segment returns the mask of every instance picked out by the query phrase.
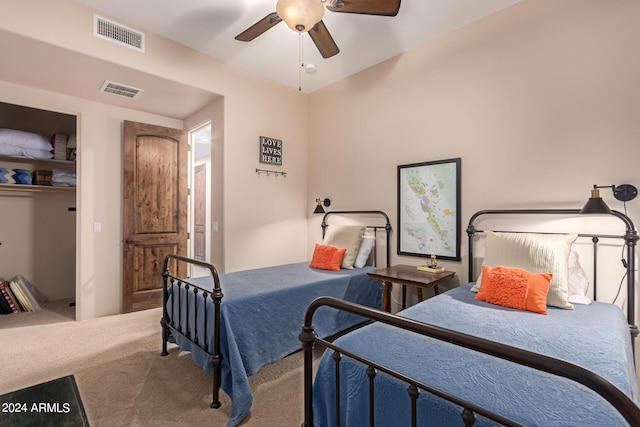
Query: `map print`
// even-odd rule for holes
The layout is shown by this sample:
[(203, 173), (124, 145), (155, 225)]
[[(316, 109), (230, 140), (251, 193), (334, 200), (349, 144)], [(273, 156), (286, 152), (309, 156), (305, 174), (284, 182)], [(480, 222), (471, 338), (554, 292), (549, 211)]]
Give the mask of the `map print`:
[(411, 167), (401, 168), (399, 175), (399, 195), (400, 251), (406, 253), (429, 255), (434, 254), (438, 256), (456, 258), (457, 254), (456, 234), (457, 228), (457, 192), (456, 162), (427, 165), (418, 165)]

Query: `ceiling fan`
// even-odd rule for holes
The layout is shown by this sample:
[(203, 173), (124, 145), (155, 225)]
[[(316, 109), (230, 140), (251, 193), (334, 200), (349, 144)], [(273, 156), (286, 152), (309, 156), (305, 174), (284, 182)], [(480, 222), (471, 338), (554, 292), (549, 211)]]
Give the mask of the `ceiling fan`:
[(322, 20), (325, 7), (333, 12), (386, 16), (396, 16), (400, 7), (401, 0), (277, 0), (276, 11), (271, 13), (235, 37), (239, 41), (249, 42), (284, 20), (287, 25), (294, 31), (301, 33), (308, 32), (319, 51), (324, 58), (329, 58), (339, 53), (339, 49)]

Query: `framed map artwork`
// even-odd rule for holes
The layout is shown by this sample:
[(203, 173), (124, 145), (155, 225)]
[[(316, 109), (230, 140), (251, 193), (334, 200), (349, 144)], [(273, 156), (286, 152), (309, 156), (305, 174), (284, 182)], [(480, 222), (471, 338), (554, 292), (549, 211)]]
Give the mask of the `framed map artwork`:
[(398, 230), (397, 255), (408, 255), (428, 258), (433, 254), (442, 259), (460, 261), (460, 236), (461, 228), (460, 205), (461, 158), (410, 164), (398, 166)]

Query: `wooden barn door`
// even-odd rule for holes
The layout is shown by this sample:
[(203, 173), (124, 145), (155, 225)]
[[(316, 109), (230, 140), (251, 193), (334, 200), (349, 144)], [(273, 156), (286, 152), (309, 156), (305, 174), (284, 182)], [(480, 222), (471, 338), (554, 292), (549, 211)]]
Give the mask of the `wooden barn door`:
[[(129, 312), (162, 306), (161, 277), (163, 260), (168, 253), (186, 255), (187, 241), (187, 195), (188, 149), (186, 131), (127, 121), (124, 124), (123, 243), (123, 312)], [(172, 271), (172, 273), (185, 274), (180, 271)]]

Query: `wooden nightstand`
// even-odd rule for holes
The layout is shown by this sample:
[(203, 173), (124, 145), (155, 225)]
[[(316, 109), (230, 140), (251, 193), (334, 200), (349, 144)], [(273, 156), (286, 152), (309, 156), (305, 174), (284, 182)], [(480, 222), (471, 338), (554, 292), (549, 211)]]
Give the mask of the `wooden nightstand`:
[(397, 283), (403, 285), (403, 308), (406, 308), (406, 290), (405, 286), (411, 286), (417, 288), (418, 300), (423, 301), (422, 290), (427, 288), (433, 286), (435, 295), (439, 294), (438, 284), (454, 276), (455, 272), (449, 271), (445, 271), (441, 273), (431, 273), (417, 270), (417, 266), (399, 265), (378, 269), (368, 273), (369, 277), (375, 280), (380, 280), (384, 282), (384, 289), (382, 307), (384, 311), (390, 312), (390, 300), (392, 283)]

